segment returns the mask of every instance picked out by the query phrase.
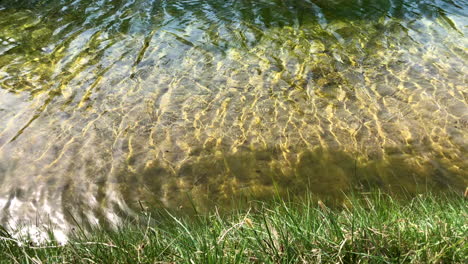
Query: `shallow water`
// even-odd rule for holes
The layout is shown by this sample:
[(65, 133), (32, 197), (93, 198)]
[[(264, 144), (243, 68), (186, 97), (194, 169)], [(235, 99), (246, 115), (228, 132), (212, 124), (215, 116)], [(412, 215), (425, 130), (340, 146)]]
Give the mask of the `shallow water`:
[(378, 0), (313, 0), (307, 1), (241, 0), (167, 1), (145, 0), (62, 0), (38, 1), (0, 0), (0, 221), (9, 225), (46, 219), (64, 230), (77, 219), (89, 223), (117, 222), (143, 205), (176, 208), (195, 206), (201, 210), (228, 204), (234, 199), (263, 199), (277, 192), (299, 195), (309, 191), (321, 196), (335, 196), (346, 190), (376, 185), (385, 188), (402, 187), (408, 190), (462, 188), (468, 184), (467, 138), (468, 116), (467, 60), (468, 2), (463, 0), (443, 1)]

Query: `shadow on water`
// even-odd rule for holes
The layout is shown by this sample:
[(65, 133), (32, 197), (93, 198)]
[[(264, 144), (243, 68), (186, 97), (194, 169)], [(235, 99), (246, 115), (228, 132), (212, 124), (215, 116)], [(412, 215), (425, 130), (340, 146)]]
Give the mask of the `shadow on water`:
[[(207, 156), (185, 165), (175, 172), (156, 164), (152, 164), (136, 172), (121, 171), (116, 182), (99, 182), (100, 194), (96, 196), (98, 207), (91, 208), (85, 197), (78, 197), (82, 194), (73, 190), (81, 186), (65, 186), (61, 199), (69, 223), (74, 223), (77, 219), (81, 225), (100, 223), (114, 223), (107, 213), (111, 211), (115, 217), (124, 218), (131, 217), (133, 212), (149, 209), (167, 209), (187, 213), (202, 213), (212, 211), (227, 212), (233, 208), (246, 208), (252, 200), (270, 200), (273, 196), (294, 200), (309, 195), (327, 201), (331, 204), (340, 204), (345, 195), (350, 193), (371, 191), (377, 188), (396, 196), (400, 194), (411, 195), (429, 191), (433, 192), (462, 191), (467, 182), (467, 168), (455, 169), (452, 164), (439, 160), (430, 160), (414, 162), (409, 155), (397, 155), (378, 160), (369, 160), (359, 155), (353, 155), (340, 151), (332, 151), (319, 148), (313, 151), (305, 151), (299, 154), (296, 160), (287, 161), (288, 167), (283, 162), (283, 152), (279, 148), (245, 151), (234, 154), (224, 155), (220, 153)], [(112, 188), (121, 194), (121, 200), (105, 201), (111, 197), (106, 194), (106, 188)], [(90, 210), (95, 218), (89, 219)]]

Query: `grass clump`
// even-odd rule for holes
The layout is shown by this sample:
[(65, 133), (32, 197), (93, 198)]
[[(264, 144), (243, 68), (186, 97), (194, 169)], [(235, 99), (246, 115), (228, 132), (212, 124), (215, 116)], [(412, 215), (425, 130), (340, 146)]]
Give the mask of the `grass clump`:
[(154, 213), (150, 218), (148, 211), (141, 214), (145, 224), (130, 222), (111, 231), (97, 229), (86, 232), (74, 232), (67, 244), (60, 245), (53, 238), (45, 244), (35, 245), (27, 237), (15, 239), (4, 229), (0, 231), (0, 262), (5, 263), (273, 263), (464, 263), (468, 257), (468, 212), (465, 199), (460, 196), (426, 194), (406, 200), (396, 200), (385, 194), (373, 193), (355, 195), (346, 199), (342, 206), (331, 209), (325, 205), (310, 198), (298, 203), (288, 202), (278, 199), (270, 203), (255, 203), (250, 210), (239, 210), (223, 216), (217, 213), (192, 217), (178, 217), (166, 211)]

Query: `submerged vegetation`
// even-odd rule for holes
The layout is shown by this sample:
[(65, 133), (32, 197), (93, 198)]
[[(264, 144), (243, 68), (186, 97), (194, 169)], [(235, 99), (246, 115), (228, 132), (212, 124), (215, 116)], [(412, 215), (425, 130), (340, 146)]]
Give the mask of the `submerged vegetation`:
[(468, 208), (463, 197), (451, 194), (445, 195), (424, 194), (408, 199), (397, 199), (379, 192), (351, 195), (339, 206), (328, 207), (322, 202), (309, 198), (299, 202), (289, 202), (279, 199), (268, 204), (257, 202), (251, 204), (250, 210), (239, 210), (226, 215), (215, 213), (190, 217), (178, 216), (174, 212), (164, 211), (152, 212), (144, 210), (138, 220), (130, 221), (113, 230), (96, 229), (88, 233), (80, 228), (73, 231), (68, 243), (60, 245), (51, 233), (49, 242), (42, 244), (33, 243), (31, 237), (15, 237), (5, 230), (1, 230), (0, 254), (2, 263), (190, 263), (413, 263), (462, 263), (468, 258), (468, 222)]

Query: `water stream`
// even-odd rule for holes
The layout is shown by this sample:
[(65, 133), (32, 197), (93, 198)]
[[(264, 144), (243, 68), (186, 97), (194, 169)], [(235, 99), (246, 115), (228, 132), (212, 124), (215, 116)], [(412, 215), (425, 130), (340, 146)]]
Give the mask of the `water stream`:
[(0, 223), (13, 227), (21, 223), (37, 223), (45, 220), (66, 231), (75, 220), (92, 224), (115, 223), (139, 209), (140, 205), (185, 208), (194, 205), (201, 211), (229, 204), (234, 199), (266, 199), (276, 192), (300, 195), (309, 192), (322, 196), (334, 196), (351, 189), (367, 187), (444, 190), (448, 188), (463, 189), (468, 185), (468, 106), (467, 65), (468, 1), (462, 0), (195, 0), (0, 0)]

